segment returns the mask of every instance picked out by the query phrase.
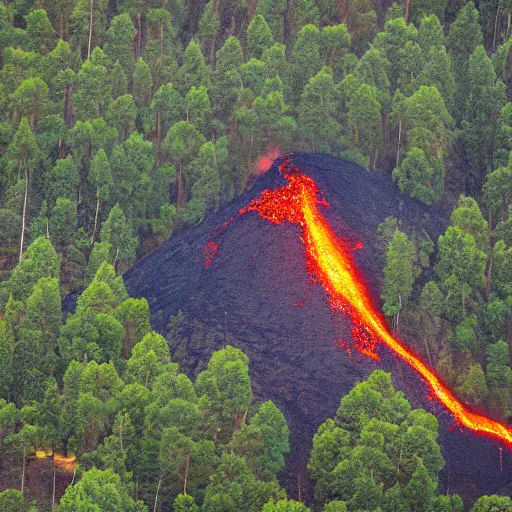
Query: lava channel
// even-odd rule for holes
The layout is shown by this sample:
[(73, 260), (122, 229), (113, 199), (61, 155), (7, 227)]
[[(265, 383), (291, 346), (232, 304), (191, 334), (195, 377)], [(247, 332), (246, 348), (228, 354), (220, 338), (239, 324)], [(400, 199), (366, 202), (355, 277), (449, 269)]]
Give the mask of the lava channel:
[(300, 225), (302, 232), (302, 239), (305, 246), (306, 260), (309, 274), (320, 283), (328, 295), (331, 307), (349, 315), (353, 324), (354, 345), (361, 352), (377, 360), (380, 356), (374, 351), (379, 341), (417, 371), (429, 387), (432, 393), (450, 412), (459, 426), (463, 426), (478, 434), (494, 438), (504, 443), (508, 448), (512, 450), (512, 429), (501, 423), (472, 411), (456, 397), (429, 365), (418, 355), (390, 332), (383, 317), (374, 306), (352, 255), (352, 248), (337, 238), (319, 208), (320, 206), (329, 207), (328, 203), (320, 197), (320, 192), (314, 180), (292, 165), (291, 158), (288, 154), (283, 158), (280, 168), (281, 172), (288, 182), (285, 186), (274, 190), (265, 190), (245, 208), (240, 211), (241, 214), (253, 211), (258, 212), (260, 216), (278, 225), (285, 220)]

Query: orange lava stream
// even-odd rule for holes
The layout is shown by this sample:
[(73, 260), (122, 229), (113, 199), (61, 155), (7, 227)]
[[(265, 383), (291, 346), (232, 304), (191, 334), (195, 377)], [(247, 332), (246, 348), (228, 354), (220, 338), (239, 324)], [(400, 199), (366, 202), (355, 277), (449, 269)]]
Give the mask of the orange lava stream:
[(374, 307), (369, 294), (362, 280), (350, 250), (336, 236), (318, 208), (319, 205), (328, 206), (326, 202), (318, 197), (319, 191), (314, 181), (291, 165), (290, 160), (284, 160), (280, 170), (289, 183), (280, 189), (264, 191), (261, 196), (250, 203), (241, 213), (256, 211), (264, 218), (278, 224), (285, 220), (299, 224), (302, 229), (307, 258), (308, 271), (319, 281), (330, 297), (331, 306), (349, 315), (354, 325), (353, 333), (356, 349), (378, 361), (379, 357), (374, 351), (378, 339), (418, 372), (441, 403), (451, 412), (457, 423), (481, 435), (489, 436), (501, 441), (512, 450), (512, 429), (496, 421), (473, 412), (453, 394), (430, 367), (416, 354), (396, 337), (390, 333), (382, 316)]

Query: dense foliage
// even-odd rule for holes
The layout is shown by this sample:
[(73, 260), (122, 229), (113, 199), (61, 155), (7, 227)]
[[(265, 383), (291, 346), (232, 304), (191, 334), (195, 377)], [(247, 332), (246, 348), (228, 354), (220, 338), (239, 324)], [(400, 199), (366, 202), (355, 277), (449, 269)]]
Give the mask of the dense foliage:
[[(383, 307), (395, 330), (411, 341), (468, 402), (483, 405), (500, 420), (512, 416), (512, 157), (512, 47), (510, 37), (512, 4), (498, 0), (462, 1), (380, 0), (109, 0), (8, 0), (0, 4), (0, 279), (0, 430), (2, 465), (21, 470), (20, 490), (0, 492), (0, 511), (29, 510), (30, 504), (24, 493), (25, 467), (35, 448), (79, 456), (76, 482), (60, 501), (59, 510), (208, 510), (306, 511), (301, 503), (288, 501), (276, 481), (288, 447), (288, 428), (274, 404), (253, 405), (245, 355), (230, 346), (215, 355), (193, 384), (171, 361), (166, 341), (150, 329), (148, 302), (128, 298), (119, 274), (178, 230), (192, 225), (251, 185), (257, 174), (257, 158), (272, 148), (328, 152), (392, 176), (401, 190), (425, 203), (455, 206), (448, 231), (435, 242), (421, 232), (402, 232), (400, 220), (388, 218), (380, 229), (386, 260), (382, 291)], [(316, 436), (310, 464), (319, 506), (325, 502), (325, 510), (460, 510), (459, 500), (434, 494), (442, 459), (435, 457), (437, 424), (427, 414), (410, 410), (383, 375), (375, 375), (345, 398), (335, 420), (326, 421)], [(382, 409), (374, 418), (360, 412), (357, 396), (373, 396), (379, 392)], [(62, 322), (61, 295), (82, 290), (75, 313)], [(511, 507), (507, 498), (481, 497), (474, 511)], [(429, 459), (409, 440), (411, 430), (434, 450)], [(321, 447), (336, 444), (334, 453)]]

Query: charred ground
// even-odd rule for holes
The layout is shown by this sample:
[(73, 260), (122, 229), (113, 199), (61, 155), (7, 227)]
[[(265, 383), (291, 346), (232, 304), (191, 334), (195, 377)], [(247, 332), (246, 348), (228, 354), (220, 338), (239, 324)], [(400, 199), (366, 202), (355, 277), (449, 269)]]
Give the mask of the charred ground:
[[(313, 435), (321, 422), (335, 413), (341, 397), (376, 368), (392, 369), (396, 387), (403, 391), (414, 407), (423, 407), (435, 414), (440, 422), (440, 440), (446, 465), (441, 477), (441, 485), (448, 492), (461, 494), (467, 500), (504, 489), (511, 483), (512, 455), (504, 450), (501, 472), (499, 444), (453, 428), (453, 420), (440, 405), (427, 399), (427, 388), (415, 373), (388, 353), (381, 352), (383, 362), (377, 363), (355, 352), (351, 356), (334, 343), (334, 338), (350, 342), (350, 325), (347, 319), (333, 320), (323, 289), (318, 285), (311, 287), (299, 231), (296, 226), (271, 224), (254, 213), (239, 216), (238, 211), (263, 190), (280, 186), (284, 182), (276, 165), (259, 179), (253, 188), (194, 229), (178, 233), (159, 249), (124, 275), (130, 296), (147, 298), (150, 306), (153, 326), (157, 331), (168, 334), (174, 359), (192, 375), (202, 369), (212, 352), (228, 344), (239, 347), (249, 356), (254, 392), (261, 400), (271, 399), (284, 411), (292, 433), (292, 447), (283, 481), (291, 496), (296, 496), (299, 480), (303, 495), (312, 492), (306, 476), (306, 465)], [(355, 258), (376, 301), (384, 262), (383, 251), (378, 248), (377, 226), (388, 216), (396, 217), (405, 231), (424, 231), (435, 241), (448, 225), (449, 213), (437, 207), (428, 207), (402, 194), (387, 175), (368, 172), (356, 165), (321, 154), (295, 154), (293, 163), (314, 178), (332, 208), (325, 213), (336, 233), (353, 241), (362, 241), (364, 247), (356, 252)], [(210, 265), (205, 266), (204, 249), (210, 240), (219, 245)], [(184, 315), (180, 325), (169, 333), (168, 322), (181, 310)], [(236, 219), (223, 226), (231, 218)]]

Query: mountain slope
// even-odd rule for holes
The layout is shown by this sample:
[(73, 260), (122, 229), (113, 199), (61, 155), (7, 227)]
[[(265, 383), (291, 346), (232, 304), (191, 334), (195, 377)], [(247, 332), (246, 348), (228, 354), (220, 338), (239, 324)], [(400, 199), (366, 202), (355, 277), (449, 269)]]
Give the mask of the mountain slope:
[[(161, 248), (137, 265), (124, 276), (130, 296), (144, 296), (149, 301), (154, 329), (166, 333), (169, 319), (181, 310), (184, 316), (178, 334), (171, 337), (171, 348), (175, 359), (192, 374), (201, 369), (213, 351), (229, 343), (242, 349), (250, 358), (255, 394), (262, 399), (272, 399), (284, 411), (292, 431), (292, 448), (284, 481), (292, 496), (296, 495), (299, 478), (304, 492), (308, 493), (305, 466), (312, 438), (319, 424), (335, 413), (342, 395), (376, 368), (393, 370), (396, 385), (416, 407), (421, 406), (431, 410), (440, 419), (440, 438), (447, 464), (442, 477), (442, 485), (451, 492), (459, 492), (467, 499), (493, 492), (507, 484), (507, 470), (512, 470), (512, 458), (509, 453), (503, 453), (503, 472), (500, 471), (498, 445), (480, 437), (450, 429), (453, 422), (440, 405), (427, 399), (426, 387), (414, 372), (388, 354), (383, 353), (383, 362), (377, 363), (355, 352), (351, 356), (333, 342), (334, 338), (349, 342), (352, 332), (347, 318), (333, 320), (323, 289), (318, 285), (311, 286), (298, 229), (288, 224), (273, 225), (252, 212), (239, 217), (238, 211), (265, 188), (274, 188), (285, 183), (275, 165), (249, 192), (192, 230), (178, 233)], [(362, 241), (363, 247), (354, 255), (376, 301), (384, 262), (382, 252), (378, 250), (377, 227), (388, 215), (401, 219), (404, 231), (425, 230), (434, 241), (448, 224), (448, 214), (437, 207), (428, 207), (400, 193), (388, 176), (368, 172), (357, 166), (325, 155), (297, 154), (293, 159), (295, 165), (313, 177), (331, 206), (326, 215), (336, 233), (353, 241)], [(210, 265), (206, 266), (204, 249), (210, 240), (219, 246)], [(235, 220), (223, 226), (231, 217)]]

